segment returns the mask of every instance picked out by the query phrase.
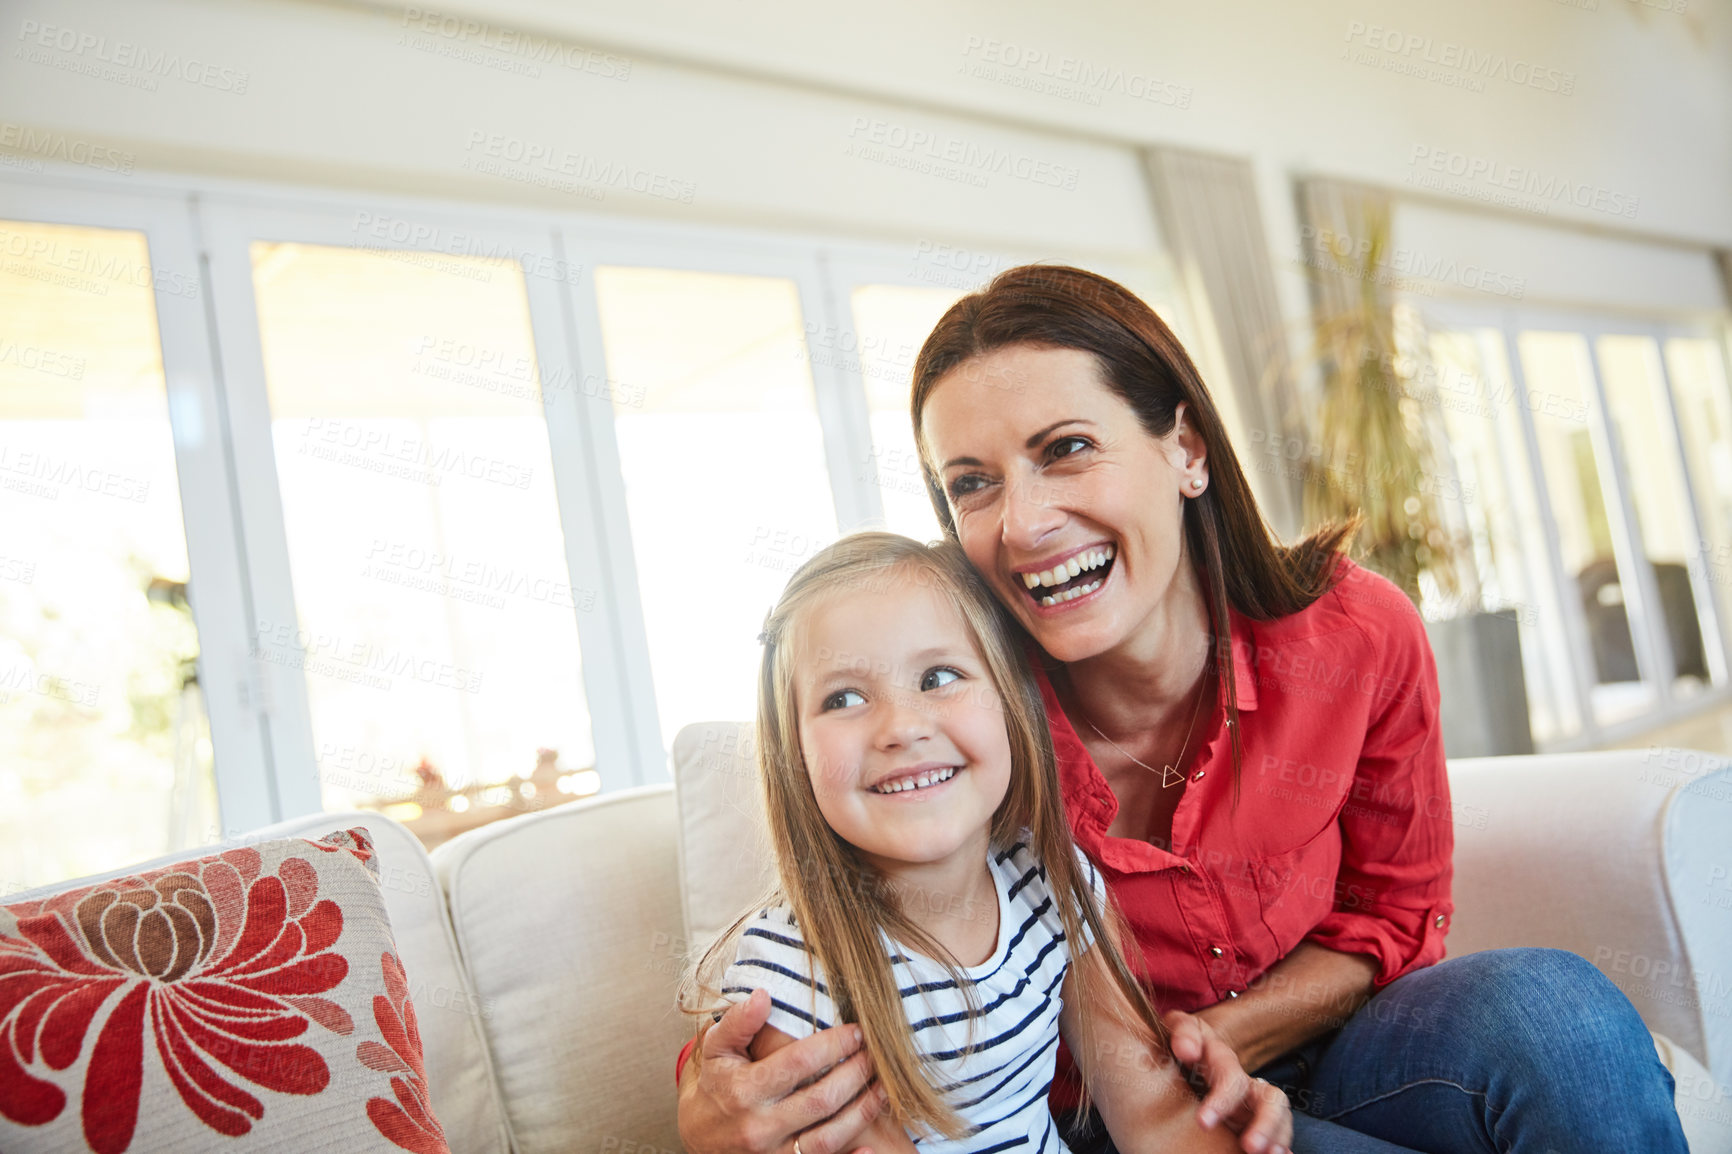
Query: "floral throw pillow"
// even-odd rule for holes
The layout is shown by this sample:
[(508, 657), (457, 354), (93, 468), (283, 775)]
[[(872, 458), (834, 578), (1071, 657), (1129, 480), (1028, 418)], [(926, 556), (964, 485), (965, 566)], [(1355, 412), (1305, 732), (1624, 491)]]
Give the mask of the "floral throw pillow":
[(0, 1150), (15, 1154), (43, 1151), (221, 1151), (408, 1150), (423, 1154), (449, 1154), (429, 1101), (416, 1018), (383, 904), (371, 840), (359, 827), (315, 841), (284, 838), (0, 907)]

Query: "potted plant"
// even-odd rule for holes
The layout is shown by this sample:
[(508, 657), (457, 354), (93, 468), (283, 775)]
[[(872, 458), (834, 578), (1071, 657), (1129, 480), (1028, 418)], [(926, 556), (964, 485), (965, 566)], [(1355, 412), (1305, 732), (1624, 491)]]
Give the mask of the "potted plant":
[(1346, 230), (1308, 229), (1314, 305), (1314, 363), (1319, 383), (1317, 418), (1302, 481), (1302, 503), (1306, 524), (1361, 517), (1354, 555), (1368, 568), (1389, 578), (1416, 604), (1435, 609), (1427, 628), (1438, 666), (1446, 750), (1453, 757), (1533, 752), (1515, 612), (1481, 610), (1477, 575), (1466, 534), (1451, 528), (1445, 495), (1460, 494), (1425, 363), (1424, 340), (1401, 340), (1387, 255), (1391, 228), (1386, 200), (1361, 197), (1353, 226)]

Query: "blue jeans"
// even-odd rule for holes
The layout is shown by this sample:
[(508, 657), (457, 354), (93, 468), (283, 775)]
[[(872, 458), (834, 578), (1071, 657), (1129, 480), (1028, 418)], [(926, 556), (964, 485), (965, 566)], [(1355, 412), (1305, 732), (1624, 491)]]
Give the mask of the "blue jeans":
[[(1674, 1081), (1659, 1061), (1649, 1033), (1624, 994), (1584, 959), (1564, 951), (1525, 948), (1489, 951), (1457, 958), (1411, 973), (1384, 988), (1337, 1031), (1256, 1072), (1287, 1090), (1294, 1105), (1296, 1154), (1688, 1154), (1674, 1103)], [(1072, 1124), (1065, 1136), (1075, 1154), (1113, 1154), (1103, 1127)]]
[(1674, 1102), (1674, 1081), (1659, 1061), (1649, 1033), (1629, 1000), (1601, 973), (1579, 956), (1559, 950), (1525, 948), (1481, 952), (1415, 971), (1384, 988), (1331, 1038), (1310, 1045), (1258, 1073), (1289, 1089), (1295, 1104), (1295, 1154), (1391, 1154), (1402, 1150), (1441, 1154), (1687, 1154)]

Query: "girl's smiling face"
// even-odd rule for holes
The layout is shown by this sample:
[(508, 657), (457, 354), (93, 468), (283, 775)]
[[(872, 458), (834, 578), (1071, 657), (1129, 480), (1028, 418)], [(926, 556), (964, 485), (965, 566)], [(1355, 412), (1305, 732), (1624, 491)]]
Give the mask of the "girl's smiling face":
[(937, 382), (925, 404), (920, 435), (942, 484), (960, 544), (996, 594), (1047, 653), (1066, 664), (1109, 653), (1136, 639), (1155, 618), (1177, 576), (1183, 541), (1182, 501), (1207, 487), (1206, 456), (1200, 436), (1187, 427), (1182, 404), (1173, 431), (1163, 438), (1149, 435), (1132, 409), (1103, 382), (1095, 355), (1078, 349), (1013, 344), (968, 360)]
[(888, 877), (906, 865), (932, 865), (976, 857), (984, 863), (992, 819), (1010, 783), (1011, 755), (1002, 703), (960, 612), (906, 567), (889, 570), (871, 587), (838, 593), (811, 607), (803, 621), (794, 658), (794, 688), (801, 749), (819, 808), (828, 825)]

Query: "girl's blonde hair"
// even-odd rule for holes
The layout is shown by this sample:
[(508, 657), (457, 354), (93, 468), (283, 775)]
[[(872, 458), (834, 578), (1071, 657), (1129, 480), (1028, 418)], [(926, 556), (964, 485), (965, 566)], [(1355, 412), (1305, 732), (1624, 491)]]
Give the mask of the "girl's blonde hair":
[[(1084, 1030), (1096, 1011), (1126, 1006), (1150, 1044), (1164, 1044), (1165, 1034), (1153, 1008), (1117, 946), (1123, 928), (1114, 910), (1100, 908), (1075, 857), (1041, 696), (1001, 607), (954, 542), (925, 545), (889, 532), (862, 532), (844, 538), (812, 557), (791, 579), (763, 626), (756, 737), (760, 782), (780, 884), (710, 947), (687, 982), (685, 1003), (696, 1013), (712, 1013), (721, 1005), (714, 983), (704, 980), (732, 959), (738, 934), (758, 910), (784, 900), (790, 906), (807, 950), (819, 961), (840, 1021), (858, 1023), (895, 1117), (956, 1139), (967, 1129), (937, 1090), (941, 1073), (918, 1054), (880, 931), (944, 965), (973, 1004), (972, 989), (953, 957), (905, 914), (886, 880), (828, 825), (819, 809), (801, 747), (793, 668), (801, 628), (814, 607), (851, 591), (882, 591), (917, 584), (931, 589), (957, 607), (1002, 705), (1013, 765), (1009, 788), (992, 818), (989, 838), (995, 850), (1008, 849), (1026, 828), (1055, 899), (1068, 942), (1092, 940), (1102, 965), (1081, 967), (1076, 998)], [(1086, 1076), (1094, 1046), (1085, 1034), (1073, 1054)]]

